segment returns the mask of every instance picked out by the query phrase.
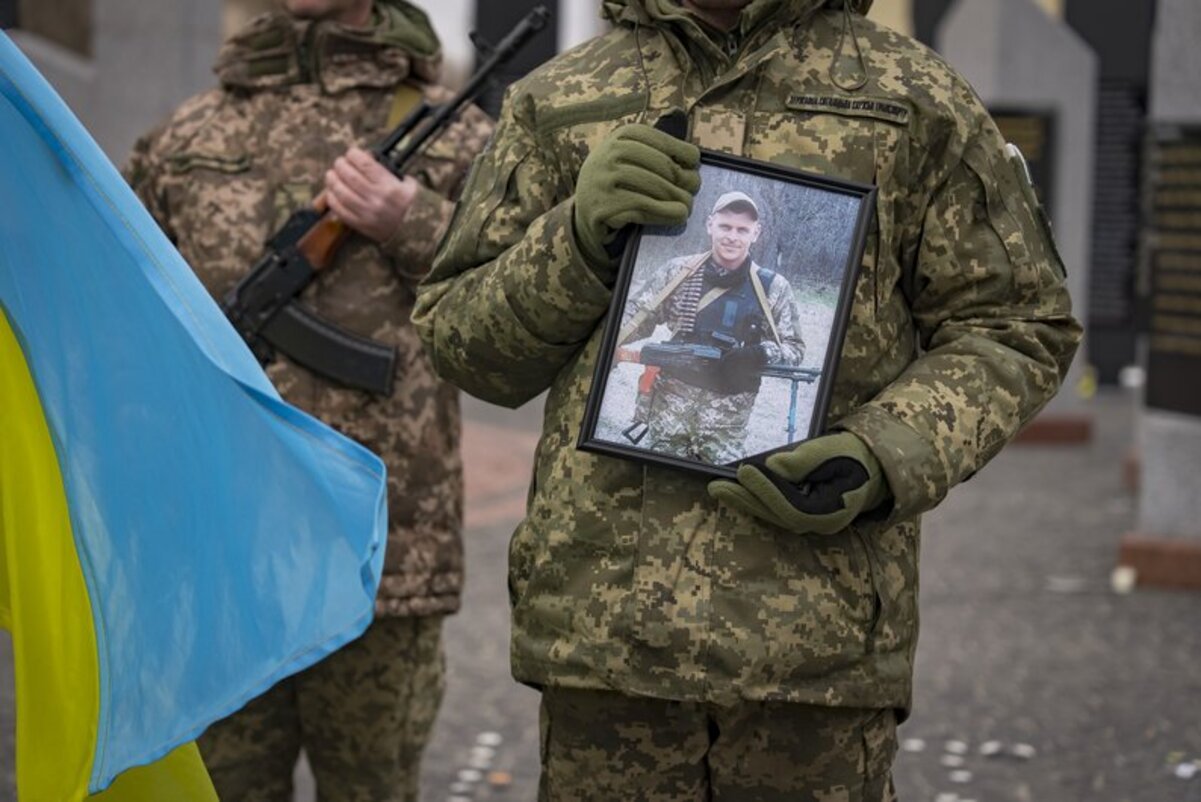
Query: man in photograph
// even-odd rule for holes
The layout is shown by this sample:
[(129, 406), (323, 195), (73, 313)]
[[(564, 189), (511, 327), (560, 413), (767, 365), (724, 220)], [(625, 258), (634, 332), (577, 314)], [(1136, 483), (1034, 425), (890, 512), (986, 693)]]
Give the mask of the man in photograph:
[(187, 101), (165, 124), (138, 141), (126, 172), (135, 191), (209, 291), (219, 299), (254, 267), (267, 238), (296, 210), (325, 204), (352, 232), (332, 263), (300, 296), (305, 305), (327, 320), (397, 351), (399, 375), (389, 395), (351, 388), (306, 369), (281, 352), (266, 369), (282, 397), (380, 455), (387, 467), (389, 532), (373, 622), (362, 636), (307, 670), (287, 678), (203, 734), (198, 744), (220, 798), (242, 802), (290, 800), (294, 767), (302, 748), (314, 772), (319, 798), (333, 802), (416, 802), (421, 754), (432, 730), (444, 687), (442, 622), (460, 606), (464, 567), (461, 534), (463, 498), (458, 391), (437, 377), (409, 320), (417, 283), (429, 268), (472, 157), (482, 149), (492, 130), (491, 120), (474, 106), (429, 146), (407, 176), (395, 176), (365, 151), (421, 102), (446, 103), (454, 94), (439, 83), (441, 44), (424, 12), (405, 0), (276, 0), (275, 10), (255, 18), (226, 42), (214, 67), (220, 85)]
[[(617, 362), (639, 362), (646, 366), (639, 388), (634, 421), (626, 430), (628, 439), (647, 449), (716, 466), (742, 458), (748, 423), (760, 388), (763, 368), (770, 364), (798, 366), (805, 354), (794, 289), (782, 275), (760, 266), (751, 258), (751, 248), (762, 234), (759, 207), (749, 195), (733, 190), (719, 196), (704, 224), (711, 244), (707, 252), (675, 258), (659, 268), (626, 309), (618, 344)], [(662, 324), (673, 333), (667, 344), (647, 344), (636, 351), (623, 346), (648, 337)]]
[[(508, 548), (513, 676), (541, 692), (541, 802), (891, 800), (897, 724), (910, 714), (917, 635), (921, 516), (988, 463), (1057, 392), (1081, 338), (1054, 243), (997, 127), (967, 81), (923, 45), (864, 16), (872, 0), (604, 0), (610, 31), (559, 56), (511, 86), (492, 143), (474, 166), (457, 219), (420, 291), (413, 318), (439, 373), (484, 400), (515, 407), (547, 392), (527, 511)], [(671, 467), (577, 449), (617, 281), (622, 230), (628, 225), (679, 226), (688, 221), (700, 182), (700, 148), (876, 187), (876, 209), (853, 293), (822, 435), (737, 469), (737, 481), (713, 480)], [(686, 142), (653, 126), (679, 109), (687, 113)]]

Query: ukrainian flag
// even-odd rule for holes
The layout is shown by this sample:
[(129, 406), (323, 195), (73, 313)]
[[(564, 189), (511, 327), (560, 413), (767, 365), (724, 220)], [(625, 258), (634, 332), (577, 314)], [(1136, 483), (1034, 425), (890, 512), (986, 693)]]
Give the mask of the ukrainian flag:
[(281, 401), (242, 342), (83, 128), (6, 36), (0, 36), (0, 620), (13, 634), (17, 703), (17, 780), (21, 800), (68, 802), (101, 793), (102, 800), (210, 800), (215, 798), (192, 741), (210, 723), (232, 712), (282, 677), (307, 667), (361, 633), (369, 623), (381, 568), (385, 529), (384, 467), (378, 458)]

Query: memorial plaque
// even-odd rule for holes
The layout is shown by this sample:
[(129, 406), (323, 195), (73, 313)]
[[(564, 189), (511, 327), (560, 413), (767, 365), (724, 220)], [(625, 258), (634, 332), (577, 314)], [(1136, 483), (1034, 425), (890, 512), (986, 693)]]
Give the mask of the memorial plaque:
[(1149, 270), (1145, 314), (1148, 345), (1147, 406), (1201, 417), (1201, 127), (1163, 126), (1156, 133), (1150, 156), (1148, 206), (1151, 218), (1146, 244)]
[(1018, 147), (1027, 161), (1036, 193), (1049, 214), (1053, 209), (1055, 134), (1053, 112), (1011, 107), (1000, 107), (989, 109), (1006, 141)]
[(1101, 384), (1117, 384), (1123, 368), (1136, 363), (1136, 271), (1142, 222), (1141, 191), (1143, 184), (1142, 164), (1147, 122), (1150, 55), (1157, 0), (1064, 0), (1065, 19), (1097, 53), (1100, 67), (1093, 200), (1092, 255), (1088, 321), (1089, 355)]

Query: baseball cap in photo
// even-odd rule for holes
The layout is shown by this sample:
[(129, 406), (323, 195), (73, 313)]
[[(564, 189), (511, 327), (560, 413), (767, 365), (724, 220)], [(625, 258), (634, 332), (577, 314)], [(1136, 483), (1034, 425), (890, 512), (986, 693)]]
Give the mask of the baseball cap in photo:
[(711, 213), (715, 214), (720, 211), (729, 210), (740, 212), (749, 212), (757, 221), (759, 217), (759, 211), (755, 202), (746, 194), (740, 191), (733, 191), (722, 194), (716, 201)]

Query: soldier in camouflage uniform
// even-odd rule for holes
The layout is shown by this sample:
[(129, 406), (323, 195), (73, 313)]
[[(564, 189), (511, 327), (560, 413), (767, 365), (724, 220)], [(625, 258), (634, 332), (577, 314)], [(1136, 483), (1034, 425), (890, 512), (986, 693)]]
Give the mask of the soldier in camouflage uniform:
[(199, 743), (219, 794), (226, 800), (290, 800), (292, 768), (303, 745), (325, 800), (415, 800), (420, 756), (439, 704), (443, 682), (440, 635), (443, 617), (458, 610), (464, 569), (461, 539), (462, 491), (457, 390), (437, 378), (408, 319), (416, 288), (447, 226), (468, 165), (492, 132), (489, 119), (474, 107), (427, 149), (410, 176), (398, 180), (356, 145), (379, 141), (396, 119), (423, 96), (436, 104), (452, 95), (438, 84), (439, 44), (423, 12), (403, 0), (286, 0), (284, 8), (256, 19), (224, 45), (215, 68), (221, 86), (188, 100), (165, 124), (139, 141), (126, 171), (136, 192), (211, 293), (219, 298), (245, 275), (263, 251), (265, 240), (294, 210), (313, 203), (317, 195), (356, 233), (302, 296), (303, 303), (334, 323), (399, 349), (396, 389), (389, 398), (336, 386), (279, 355), (267, 371), (284, 397), (382, 456), (388, 468), (389, 534), (375, 620), (363, 637), (302, 674), (284, 681), (206, 733)]
[[(969, 85), (926, 47), (862, 17), (870, 0), (604, 0), (614, 30), (561, 56), (511, 87), (495, 137), (469, 177), (460, 213), (419, 292), (414, 318), (439, 373), (484, 399), (514, 407), (548, 390), (528, 512), (511, 541), (512, 667), (516, 679), (543, 689), (543, 800), (882, 800), (889, 796), (896, 723), (909, 711), (916, 637), (920, 515), (987, 463), (1056, 392), (1081, 338), (1050, 234), (995, 126)], [(835, 432), (738, 471), (738, 482), (706, 482), (686, 473), (575, 449), (616, 275), (615, 236), (628, 223), (672, 225), (687, 219), (699, 183), (696, 148), (650, 127), (677, 108), (688, 113), (689, 143), (879, 187), (826, 424)]]
[(640, 445), (659, 452), (712, 464), (731, 463), (744, 456), (743, 444), (761, 380), (761, 370), (768, 364), (799, 365), (805, 353), (795, 293), (786, 278), (753, 262), (749, 250), (761, 234), (758, 207), (750, 196), (736, 191), (719, 196), (705, 222), (712, 246), (708, 252), (675, 258), (658, 270), (627, 308), (618, 340), (620, 358), (635, 359), (619, 347), (647, 337), (661, 324), (672, 330), (671, 342), (717, 346), (722, 353), (719, 361), (695, 359), (694, 364), (646, 368), (657, 373), (645, 414), (648, 438)]

